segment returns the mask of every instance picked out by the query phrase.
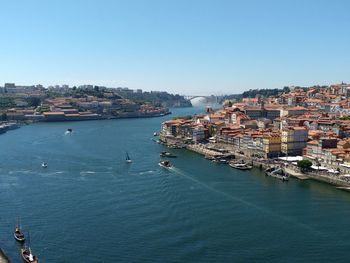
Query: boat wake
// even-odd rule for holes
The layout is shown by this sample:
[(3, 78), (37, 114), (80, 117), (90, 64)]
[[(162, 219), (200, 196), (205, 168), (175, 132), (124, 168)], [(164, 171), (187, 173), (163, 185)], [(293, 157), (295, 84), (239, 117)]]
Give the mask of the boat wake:
[(154, 173), (154, 171), (152, 170), (147, 170), (149, 171), (139, 172), (139, 175), (150, 174)]
[(289, 223), (290, 224), (294, 225), (309, 231), (316, 235), (323, 236), (325, 234), (321, 232), (306, 224), (297, 221), (290, 217), (284, 216), (276, 213), (272, 211), (256, 205), (243, 199), (238, 197), (219, 190), (207, 184), (202, 182), (191, 176), (190, 176), (186, 173), (178, 168), (174, 168), (170, 169), (175, 173), (182, 176), (187, 179), (210, 191), (220, 195), (226, 198), (243, 204), (259, 211), (270, 216), (276, 217)]
[(82, 171), (81, 170), (80, 175), (83, 176), (91, 174), (95, 174), (97, 172), (93, 171)]

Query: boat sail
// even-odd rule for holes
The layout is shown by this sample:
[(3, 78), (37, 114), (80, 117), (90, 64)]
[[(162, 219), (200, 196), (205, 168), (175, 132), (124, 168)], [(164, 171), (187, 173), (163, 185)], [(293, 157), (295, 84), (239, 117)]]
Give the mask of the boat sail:
[(127, 151), (126, 154), (126, 161), (127, 163), (131, 163), (133, 161), (129, 158), (131, 157), (129, 155)]

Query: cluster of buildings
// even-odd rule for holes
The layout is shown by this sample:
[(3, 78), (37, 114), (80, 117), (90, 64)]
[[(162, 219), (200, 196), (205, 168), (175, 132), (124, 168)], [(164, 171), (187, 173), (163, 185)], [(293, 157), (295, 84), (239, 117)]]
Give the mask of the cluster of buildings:
[[(165, 115), (169, 113), (168, 108), (154, 106), (148, 103), (136, 103), (131, 100), (122, 97), (118, 95), (118, 91), (129, 93), (142, 93), (142, 90), (134, 90), (126, 88), (118, 88), (114, 89), (89, 85), (83, 85), (78, 87), (84, 96), (75, 96), (73, 91), (77, 88), (71, 88), (67, 85), (58, 86), (58, 85), (45, 88), (41, 85), (29, 86), (19, 86), (12, 83), (5, 83), (4, 87), (0, 87), (0, 110), (1, 120), (12, 121), (63, 121), (86, 120), (135, 117), (149, 117)], [(1, 109), (1, 103), (12, 103), (6, 107), (6, 105)], [(88, 95), (95, 91), (99, 95)]]
[(248, 157), (267, 159), (288, 156), (301, 156), (305, 159), (309, 159), (316, 167), (323, 167), (345, 173), (350, 173), (350, 85), (342, 83), (325, 87), (297, 88), (282, 93), (275, 97), (261, 98), (244, 98), (240, 101), (235, 103), (229, 102), (222, 109), (215, 111), (209, 108), (207, 114), (194, 116), (191, 120), (181, 119), (170, 120), (162, 123), (161, 134), (161, 140), (166, 143), (211, 143), (228, 150), (238, 152)]

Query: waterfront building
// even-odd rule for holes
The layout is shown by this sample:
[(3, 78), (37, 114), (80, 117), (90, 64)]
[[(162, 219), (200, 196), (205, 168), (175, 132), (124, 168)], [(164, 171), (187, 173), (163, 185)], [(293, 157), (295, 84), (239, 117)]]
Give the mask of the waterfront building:
[(281, 136), (279, 132), (277, 133), (278, 132), (274, 133), (265, 133), (263, 137), (263, 148), (264, 154), (266, 158), (278, 157), (281, 153)]
[(286, 155), (300, 155), (303, 153), (303, 149), (306, 147), (306, 143), (308, 139), (308, 130), (304, 127), (289, 127), (284, 129), (283, 129), (281, 133), (281, 152)]

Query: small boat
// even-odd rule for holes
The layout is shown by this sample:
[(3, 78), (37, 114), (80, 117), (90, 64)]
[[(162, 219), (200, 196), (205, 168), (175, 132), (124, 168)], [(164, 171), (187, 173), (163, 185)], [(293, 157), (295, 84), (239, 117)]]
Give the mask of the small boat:
[(158, 136), (159, 135), (156, 131), (155, 133), (154, 131), (153, 136)]
[(278, 167), (271, 167), (265, 170), (265, 175), (267, 176), (271, 176), (279, 179), (283, 181), (287, 181), (289, 180), (289, 176), (285, 173), (283, 169)]
[(210, 161), (217, 159), (215, 157), (207, 155), (207, 156), (204, 157), (205, 159), (210, 160), (212, 160)]
[(175, 158), (178, 157), (176, 155), (169, 152), (164, 151), (160, 153), (161, 158), (162, 157)]
[(70, 127), (69, 129), (68, 127), (67, 132), (72, 133), (73, 131)]
[(19, 242), (24, 242), (25, 240), (25, 236), (21, 229), (20, 225), (18, 222), (15, 228), (14, 234), (14, 238)]
[(129, 155), (127, 151), (126, 154), (126, 161), (127, 163), (131, 163), (133, 161), (129, 158), (131, 157)]
[(41, 164), (42, 168), (47, 168), (48, 166), (46, 162), (42, 162), (42, 166)]
[(39, 262), (36, 256), (32, 254), (30, 247), (29, 246), (27, 247), (21, 248), (21, 255), (24, 261), (28, 263), (39, 263)]
[(229, 165), (233, 168), (243, 170), (249, 170), (253, 168), (252, 166), (247, 164), (244, 162), (234, 163), (230, 162)]
[(166, 168), (168, 169), (172, 167), (172, 165), (170, 161), (168, 160), (162, 160), (164, 161), (160, 161), (159, 164), (161, 167)]

